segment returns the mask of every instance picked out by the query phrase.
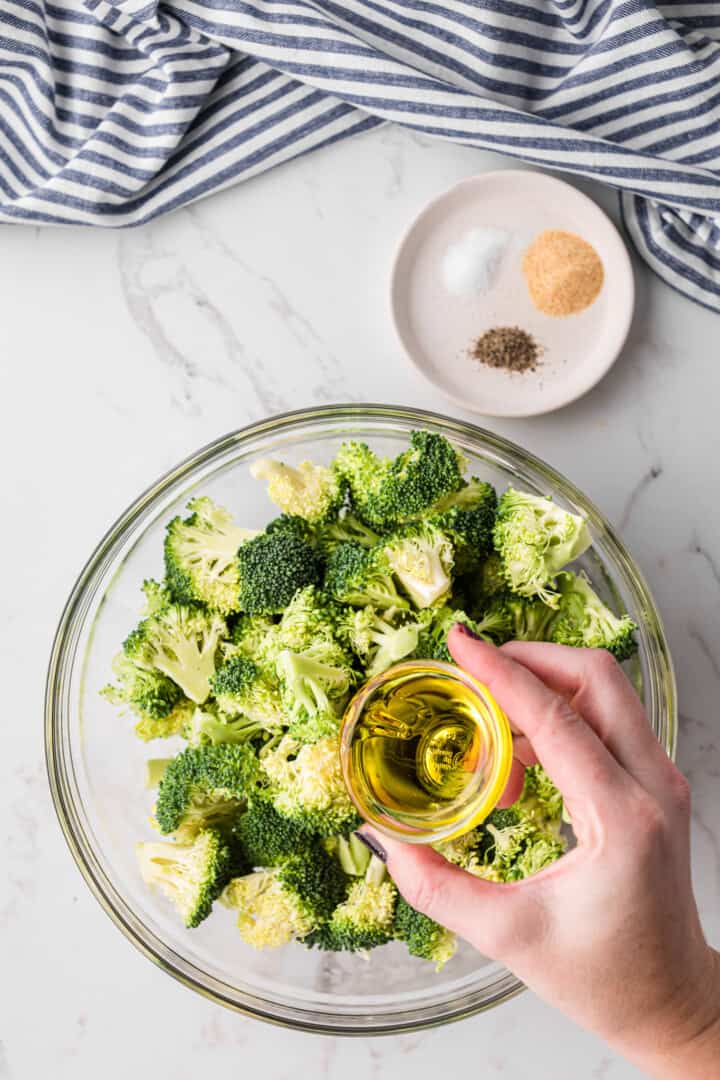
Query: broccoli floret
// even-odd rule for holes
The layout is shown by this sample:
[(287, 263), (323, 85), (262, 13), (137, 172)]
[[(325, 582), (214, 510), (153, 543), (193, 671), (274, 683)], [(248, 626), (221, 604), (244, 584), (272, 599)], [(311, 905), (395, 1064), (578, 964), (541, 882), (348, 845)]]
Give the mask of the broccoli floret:
[(535, 764), (526, 768), (523, 788), (520, 797), (514, 805), (513, 809), (519, 816), (529, 818), (542, 827), (559, 833), (563, 817), (563, 797), (540, 764)]
[(281, 533), (293, 536), (313, 546), (315, 545), (317, 538), (317, 529), (301, 516), (292, 514), (281, 514), (269, 522), (264, 531), (267, 535), (275, 535)]
[(411, 435), (409, 448), (393, 460), (379, 458), (362, 442), (347, 442), (342, 445), (335, 460), (336, 469), (348, 480), (353, 508), (359, 517), (370, 525), (381, 530), (410, 520), (461, 487), (466, 460), (450, 442), (440, 435), (416, 430)]
[(495, 851), (495, 841), (493, 832), (487, 827), (491, 825), (495, 830), (503, 830), (520, 824), (521, 818), (516, 808), (494, 809), (481, 824), (469, 832), (435, 845), (435, 849), (441, 853), (447, 860), (471, 872), (475, 872), (493, 862)]
[(555, 862), (566, 850), (566, 839), (559, 835), (560, 818), (549, 818), (540, 810), (529, 811), (528, 805), (519, 799), (514, 806), (503, 810), (493, 810), (486, 820), (470, 833), (438, 844), (436, 849), (449, 861), (463, 867), (467, 872), (490, 881), (518, 881)]
[(620, 662), (628, 659), (638, 649), (633, 633), (638, 627), (627, 614), (618, 617), (604, 604), (593, 590), (587, 577), (581, 573), (564, 572), (558, 575), (556, 582), (560, 595), (557, 617), (552, 624), (551, 638), (554, 642), (571, 646), (608, 649)]
[(315, 525), (335, 519), (345, 499), (347, 485), (335, 468), (315, 465), (306, 460), (295, 467), (278, 461), (263, 458), (250, 467), (253, 478), (266, 480), (268, 484), (268, 495), (284, 513), (299, 516)]
[(504, 592), (506, 588), (506, 579), (502, 560), (494, 551), (482, 563), (479, 575), (479, 592), (481, 597), (486, 600)]
[(456, 573), (463, 574), (477, 568), (480, 562), (492, 549), (493, 531), (497, 508), (497, 496), (492, 484), (473, 478), (458, 491), (442, 499), (432, 507), (426, 516), (426, 520), (447, 535), (453, 544)]
[(355, 677), (355, 672), (348, 665), (340, 647), (332, 643), (320, 642), (301, 653), (283, 650), (277, 658), (276, 669), (280, 681), (282, 700), (290, 733), (305, 742), (313, 742), (320, 738), (337, 732), (341, 715)]
[(321, 642), (337, 646), (340, 613), (336, 605), (325, 596), (316, 588), (311, 586), (296, 593), (292, 600), (285, 610), (278, 626), (275, 646), (278, 652), (284, 649), (301, 652)]
[(383, 545), (383, 553), (395, 575), (417, 608), (423, 609), (442, 604), (447, 598), (451, 590), (454, 559), (452, 543), (441, 530), (427, 523), (419, 523), (408, 527)]
[(398, 591), (394, 581), (392, 569), (381, 549), (377, 548), (368, 550), (357, 544), (342, 543), (328, 557), (325, 579), (325, 589), (337, 602), (362, 607), (368, 605), (381, 609), (393, 608), (406, 609), (411, 605)]
[(258, 776), (258, 762), (255, 750), (248, 744), (224, 744), (189, 747), (176, 757), (168, 767), (160, 783), (154, 817), (162, 834), (177, 833), (181, 828), (184, 836), (190, 835), (210, 825), (225, 825), (234, 818), (255, 786)]
[(237, 620), (232, 628), (230, 638), (231, 644), (225, 647), (226, 655), (239, 655), (254, 659), (263, 652), (266, 640), (275, 630), (275, 624), (271, 617), (262, 615), (241, 615)]
[(392, 939), (397, 890), (393, 883), (387, 878), (385, 865), (373, 855), (363, 879), (351, 883), (346, 899), (333, 912), (329, 922), (322, 924), (305, 939), (305, 944), (333, 951), (365, 951), (385, 944)]
[(276, 868), (260, 870), (246, 876), (233, 879), (224, 891), (222, 899), (225, 905), (238, 910), (238, 927), (243, 940), (257, 948), (272, 948), (287, 944), (293, 937), (302, 939), (328, 918), (346, 893), (346, 879), (338, 863), (319, 846), (289, 858)]
[(366, 548), (373, 548), (380, 539), (380, 535), (360, 520), (357, 516), (348, 512), (337, 520), (329, 523), (319, 530), (317, 537), (317, 542), (320, 549), (326, 556), (341, 543), (354, 543)]
[(508, 488), (500, 500), (494, 532), (495, 547), (502, 560), (507, 583), (512, 591), (522, 596), (537, 596), (551, 606), (557, 606), (558, 598), (553, 588), (556, 575), (570, 562), (585, 552), (592, 542), (585, 520), (581, 517), (561, 509), (550, 500)]
[(368, 679), (384, 671), (390, 666), (415, 653), (423, 626), (420, 622), (414, 621), (394, 625), (389, 612), (381, 613), (369, 607), (351, 611), (346, 620), (346, 631), (352, 648), (362, 662)]
[(266, 724), (243, 714), (227, 715), (214, 707), (203, 709), (196, 708), (182, 732), (190, 746), (218, 745), (224, 743), (242, 743), (261, 735), (266, 735), (268, 731)]
[(500, 596), (506, 592), (508, 587), (502, 562), (499, 556), (494, 552), (480, 562), (479, 567), (461, 575), (457, 575), (454, 582), (453, 597), (458, 599), (459, 603), (474, 619)]
[(145, 604), (143, 612), (144, 615), (151, 615), (173, 602), (173, 597), (167, 584), (159, 582), (153, 579), (147, 579), (143, 582), (142, 589), (145, 596)]
[(508, 619), (503, 610), (489, 611), (477, 620), (471, 618), (462, 610), (445, 605), (433, 613), (432, 621), (423, 629), (416, 653), (418, 657), (454, 663), (447, 644), (448, 635), (453, 626), (457, 624), (465, 625), (479, 637), (491, 643), (496, 643), (507, 639)]
[(318, 835), (328, 837), (352, 832), (361, 822), (349, 796), (341, 772), (338, 737), (334, 736), (322, 738), (313, 743), (303, 744), (289, 736), (285, 736), (276, 747), (261, 752), (261, 771), (266, 779), (268, 796), (279, 813), (301, 823)]
[(137, 849), (140, 871), (144, 881), (151, 886), (156, 887), (170, 899), (179, 912), (186, 926), (190, 928), (197, 927), (210, 913), (213, 902), (227, 883), (231, 861), (229, 849), (218, 832), (212, 829), (206, 829), (199, 832), (190, 844), (176, 844), (157, 842), (138, 843)]
[(434, 962), (438, 972), (454, 954), (457, 946), (455, 935), (430, 918), (411, 907), (403, 897), (398, 897), (394, 922), (394, 935), (404, 941), (408, 950), (411, 955)]
[(443, 856), (476, 876), (498, 882), (518, 880), (528, 876), (557, 860), (566, 850), (565, 840), (560, 834), (562, 819), (562, 797), (539, 765), (526, 768), (524, 789), (520, 797), (512, 807), (494, 810), (481, 825), (467, 834), (439, 844), (436, 848)]
[(282, 612), (299, 589), (320, 583), (322, 572), (321, 560), (312, 545), (298, 534), (297, 528), (284, 526), (268, 528), (265, 532), (243, 544), (238, 551), (240, 582), (240, 608), (250, 614), (269, 614)]
[(187, 518), (176, 517), (168, 524), (165, 541), (165, 563), (167, 584), (174, 600), (181, 603), (201, 602), (223, 614), (230, 613), (239, 609), (239, 572), (236, 553), (243, 542), (256, 535), (255, 531), (237, 527), (228, 510), (215, 504), (209, 497), (193, 499), (188, 505), (191, 515)]
[(262, 731), (272, 732), (278, 730), (284, 722), (279, 691), (270, 676), (251, 659), (239, 655), (229, 657), (217, 671), (211, 681), (212, 692), (221, 711), (231, 717), (243, 717), (255, 727), (255, 733)]
[(493, 836), (493, 843), (485, 860), (485, 867), (475, 871), (479, 876), (498, 881), (514, 881), (528, 877), (554, 862), (565, 852), (566, 846), (562, 837), (539, 829), (530, 819), (521, 819), (518, 824), (499, 828), (489, 823), (486, 830)]
[(145, 618), (126, 640), (123, 647), (126, 656), (140, 667), (161, 672), (179, 686), (188, 698), (201, 705), (210, 694), (210, 680), (215, 670), (216, 656), (221, 640), (226, 634), (226, 622), (218, 615), (187, 606), (174, 604), (163, 607), (153, 615)]
[(290, 818), (279, 813), (267, 798), (253, 797), (247, 811), (241, 815), (234, 830), (234, 835), (239, 842), (244, 855), (249, 865), (253, 867), (271, 867), (277, 865), (291, 855), (296, 854), (308, 848), (312, 844), (314, 835), (306, 826), (305, 822)]
[(124, 653), (119, 653), (111, 665), (118, 684), (105, 686), (101, 693), (112, 705), (128, 706), (139, 719), (134, 732), (145, 741), (173, 736), (182, 733), (195, 707), (184, 695), (180, 687), (167, 676), (158, 671), (138, 666)]
[(487, 618), (494, 617), (504, 619), (506, 631), (503, 637), (496, 640), (545, 641), (550, 639), (552, 625), (556, 615), (555, 609), (549, 606), (541, 599), (516, 596), (510, 593), (506, 593), (494, 598), (487, 608), (485, 614)]

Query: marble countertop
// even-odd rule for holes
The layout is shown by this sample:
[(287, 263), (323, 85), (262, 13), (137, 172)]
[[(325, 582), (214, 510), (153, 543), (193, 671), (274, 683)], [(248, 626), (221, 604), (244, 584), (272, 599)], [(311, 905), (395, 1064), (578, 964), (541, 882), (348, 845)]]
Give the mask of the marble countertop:
[[(465, 1073), (519, 1080), (626, 1080), (640, 1074), (528, 993), (490, 1013), (445, 1029), (404, 1037), (342, 1041), (279, 1030), (225, 1011), (179, 986), (130, 947), (94, 901), (74, 865), (54, 817), (45, 776), (41, 717), (45, 667), (57, 618), (77, 572), (106, 528), (143, 487), (181, 458), (220, 434), (272, 413), (314, 403), (369, 400), (418, 405), (460, 415), (415, 376), (395, 340), (388, 312), (388, 274), (393, 251), (405, 227), (427, 200), (461, 178), (508, 160), (386, 128), (314, 154), (141, 229), (121, 233), (4, 227), (0, 242), (0, 442), (4, 475), (6, 580), (0, 644), (5, 682), (4, 750), (0, 757), (0, 971), (0, 1080), (167, 1078), (293, 1077), (413, 1080)], [(527, 421), (485, 422), (561, 469), (615, 521), (644, 570), (663, 614), (677, 667), (682, 715), (679, 760), (694, 790), (693, 853), (697, 894), (709, 940), (720, 945), (720, 633), (720, 509), (717, 498), (720, 320), (686, 301), (637, 264), (637, 311), (627, 347), (609, 376), (588, 396), (559, 413)], [(584, 184), (583, 188), (617, 218), (614, 193)]]

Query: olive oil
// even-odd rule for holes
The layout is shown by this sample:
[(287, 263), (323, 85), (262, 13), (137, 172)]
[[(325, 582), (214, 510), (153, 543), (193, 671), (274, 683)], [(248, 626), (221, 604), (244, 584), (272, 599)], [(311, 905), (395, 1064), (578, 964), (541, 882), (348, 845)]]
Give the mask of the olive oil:
[[(344, 760), (346, 782), (363, 816), (393, 832), (393, 826), (409, 840), (454, 835), (471, 827), (492, 809), (502, 791), (501, 785), (492, 802), (488, 803), (498, 785), (498, 741), (494, 722), (498, 716), (508, 725), (496, 705), (493, 709), (482, 694), (480, 685), (450, 665), (422, 661), (401, 664), (370, 683), (370, 689), (356, 697), (352, 728)], [(353, 714), (353, 702), (347, 713)]]

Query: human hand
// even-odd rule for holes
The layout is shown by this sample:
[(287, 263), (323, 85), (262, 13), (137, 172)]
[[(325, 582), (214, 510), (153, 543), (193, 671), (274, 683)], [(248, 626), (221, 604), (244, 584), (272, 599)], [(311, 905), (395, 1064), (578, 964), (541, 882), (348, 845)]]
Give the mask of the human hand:
[(688, 784), (653, 736), (641, 703), (623, 672), (607, 652), (515, 641), (497, 649), (475, 639), (458, 625), (449, 634), (449, 648), (457, 663), (485, 683), (509, 717), (516, 733), (515, 752), (524, 765), (539, 760), (562, 793), (578, 845), (554, 865), (523, 881), (500, 884), (483, 881), (452, 865), (428, 847), (405, 844), (363, 827), (387, 853), (389, 870), (407, 901), (516, 973), (536, 993), (660, 1078), (720, 1076), (720, 955), (709, 948), (702, 933), (691, 884), (689, 850), (690, 798)]

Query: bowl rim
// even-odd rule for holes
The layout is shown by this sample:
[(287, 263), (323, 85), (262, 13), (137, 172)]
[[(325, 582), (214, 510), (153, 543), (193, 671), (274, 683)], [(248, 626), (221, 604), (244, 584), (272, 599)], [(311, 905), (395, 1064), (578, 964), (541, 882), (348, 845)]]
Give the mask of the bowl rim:
[(171, 964), (115, 906), (105, 892), (95, 867), (96, 859), (79, 825), (61, 754), (63, 701), (61, 692), (65, 676), (64, 662), (71, 630), (82, 626), (85, 614), (82, 606), (91, 583), (129, 527), (164, 493), (189, 474), (228, 449), (268, 434), (286, 432), (307, 423), (392, 420), (421, 426), (425, 421), (443, 429), (450, 439), (454, 433), (471, 440), (481, 440), (487, 449), (519, 462), (562, 490), (563, 497), (582, 507), (594, 529), (601, 532), (604, 546), (626, 575), (626, 583), (643, 603), (662, 663), (668, 728), (665, 749), (674, 760), (677, 746), (677, 695), (675, 677), (667, 640), (653, 597), (637, 564), (599, 508), (557, 470), (517, 444), (470, 421), (414, 407), (373, 403), (343, 403), (307, 407), (278, 414), (222, 435), (186, 457), (147, 487), (107, 529), (80, 571), (60, 615), (49, 658), (45, 688), (44, 715), (45, 763), (55, 813), (76, 865), (93, 895), (118, 929), (145, 956), (190, 989), (237, 1012), (292, 1029), (327, 1035), (367, 1037), (410, 1032), (442, 1025), (480, 1013), (524, 991), (524, 984), (508, 971), (502, 987), (486, 1001), (474, 1000), (472, 992), (440, 1016), (425, 1015), (427, 1007), (391, 1014), (388, 1019), (367, 1028), (347, 1021), (330, 1023), (320, 1015), (289, 1016), (271, 1012), (260, 1005), (238, 1002), (217, 989), (211, 989)]

